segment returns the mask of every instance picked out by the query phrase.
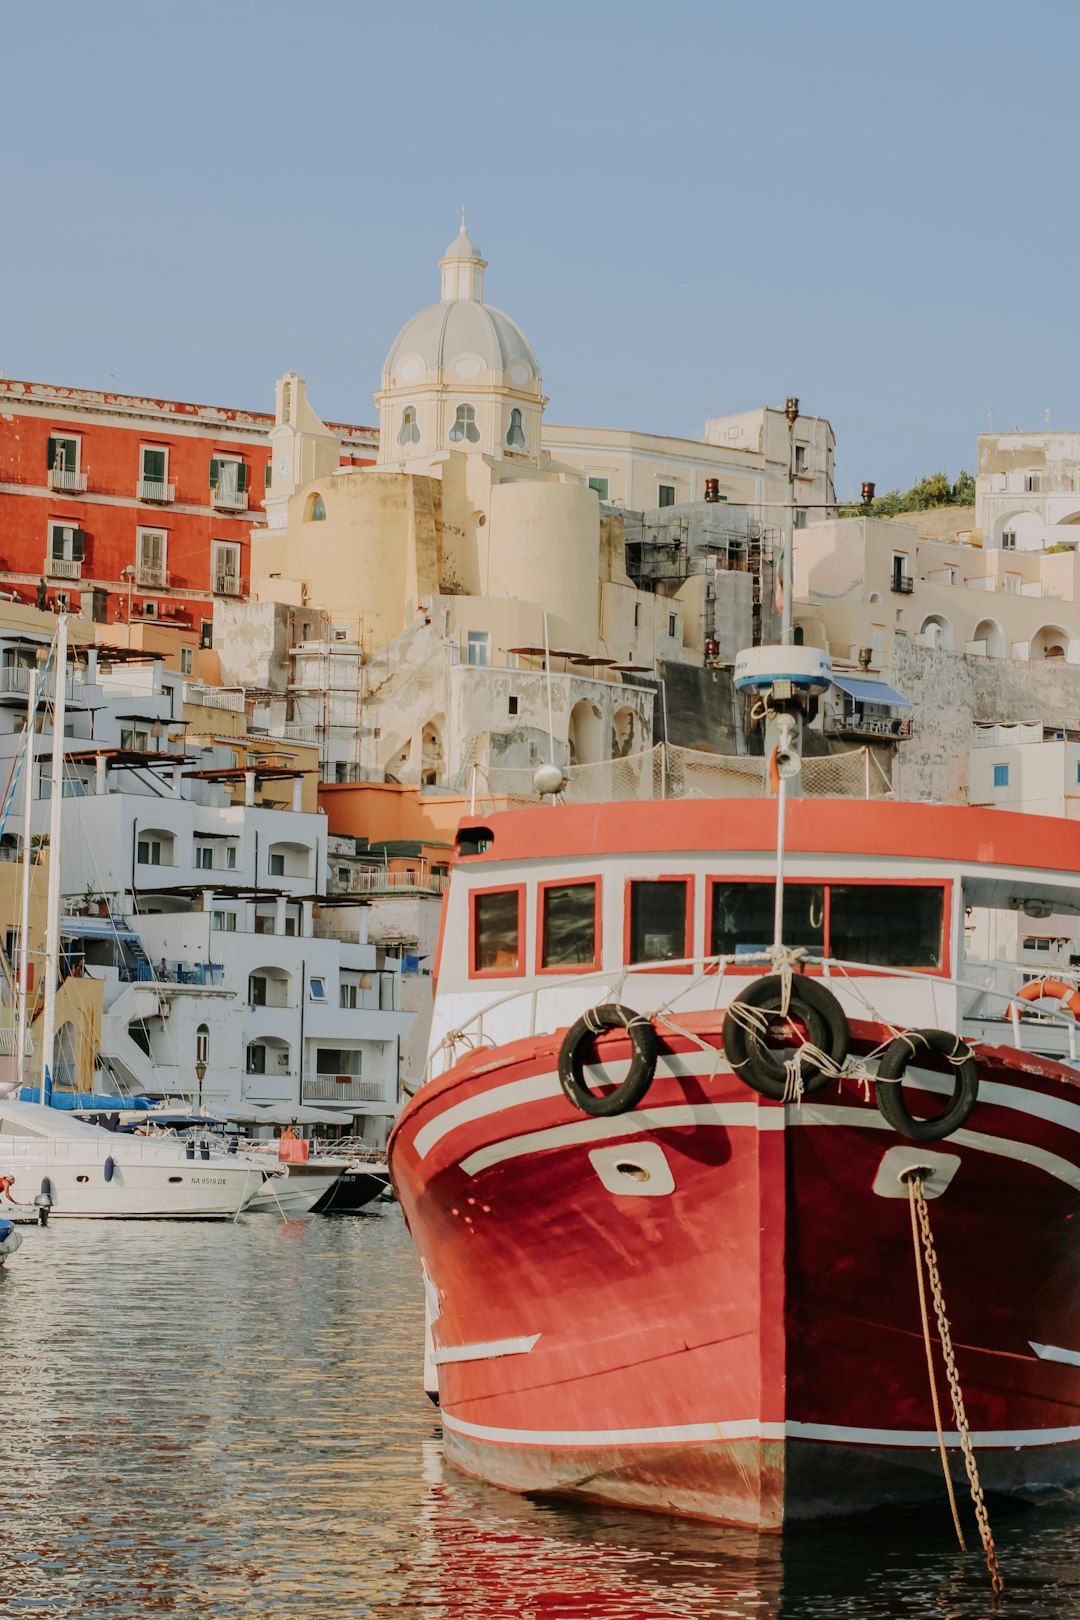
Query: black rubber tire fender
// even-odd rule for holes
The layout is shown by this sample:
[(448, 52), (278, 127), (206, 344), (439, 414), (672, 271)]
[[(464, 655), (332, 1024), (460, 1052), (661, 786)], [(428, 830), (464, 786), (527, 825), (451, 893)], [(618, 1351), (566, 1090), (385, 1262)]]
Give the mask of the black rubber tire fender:
[[(656, 1033), (650, 1019), (621, 1004), (604, 1004), (591, 1009), (570, 1027), (560, 1047), (558, 1069), (560, 1084), (569, 1101), (582, 1112), (595, 1117), (609, 1117), (632, 1110), (644, 1098), (654, 1077), (659, 1049)], [(612, 1091), (599, 1094), (590, 1089), (584, 1078), (585, 1061), (597, 1035), (603, 1031), (618, 1028), (625, 1030), (632, 1043), (632, 1058), (626, 1078)]]
[[(970, 1048), (959, 1036), (939, 1029), (908, 1030), (890, 1043), (878, 1065), (878, 1080), (886, 1083), (876, 1086), (876, 1106), (889, 1125), (900, 1134), (915, 1142), (941, 1140), (952, 1134), (966, 1122), (978, 1100), (979, 1086), (978, 1064)], [(914, 1056), (913, 1047), (920, 1047), (951, 1060), (954, 1064), (954, 1087), (951, 1099), (939, 1114), (926, 1118), (916, 1118), (910, 1112), (903, 1098), (901, 1081)]]
[[(806, 1025), (810, 1042), (828, 1055), (837, 1068), (847, 1059), (850, 1041), (849, 1023), (837, 998), (817, 980), (797, 974), (792, 979), (788, 1012)], [(775, 1056), (735, 1017), (725, 1016), (721, 1042), (730, 1066), (750, 1087), (771, 1100), (783, 1100), (788, 1080), (784, 1060)], [(782, 1005), (783, 983), (781, 974), (771, 974), (751, 983), (734, 1000), (764, 1012), (779, 1012)], [(801, 1070), (804, 1094), (811, 1095), (825, 1088), (834, 1077), (810, 1062)]]

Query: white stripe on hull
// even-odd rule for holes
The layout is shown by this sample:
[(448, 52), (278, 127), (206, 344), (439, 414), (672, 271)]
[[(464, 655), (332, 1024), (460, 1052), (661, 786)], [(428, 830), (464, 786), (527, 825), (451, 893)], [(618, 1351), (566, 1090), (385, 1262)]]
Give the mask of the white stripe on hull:
[[(805, 1439), (850, 1445), (917, 1449), (937, 1447), (937, 1431), (922, 1431), (862, 1428), (791, 1421), (767, 1424), (751, 1419), (633, 1429), (576, 1431), (572, 1430), (526, 1430), (475, 1424), (455, 1417), (444, 1409), (440, 1417), (445, 1428), (466, 1437), (522, 1446), (605, 1449), (627, 1445), (657, 1445), (720, 1441)], [(987, 1431), (972, 1433), (971, 1440), (976, 1447), (1018, 1450), (1080, 1441), (1080, 1425), (1050, 1429)], [(961, 1441), (957, 1431), (945, 1431), (945, 1444), (958, 1447)]]
[(437, 1365), (496, 1358), (529, 1353), (541, 1337), (537, 1333), (530, 1336), (438, 1348), (434, 1349), (434, 1360)]

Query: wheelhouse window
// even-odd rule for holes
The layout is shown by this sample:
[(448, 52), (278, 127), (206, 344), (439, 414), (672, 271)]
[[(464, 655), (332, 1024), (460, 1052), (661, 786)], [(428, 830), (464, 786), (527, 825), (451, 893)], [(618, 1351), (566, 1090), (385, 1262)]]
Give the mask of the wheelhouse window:
[(689, 910), (688, 883), (687, 879), (631, 881), (629, 890), (628, 963), (674, 962), (689, 956), (688, 930)]
[[(939, 886), (923, 885), (786, 883), (784, 891), (783, 941), (786, 946), (805, 948), (810, 954), (863, 965), (912, 969), (939, 969), (943, 966), (944, 892)], [(770, 948), (773, 938), (774, 885), (770, 882), (729, 882), (716, 879), (710, 885), (709, 954), (716, 956), (748, 956)]]
[(842, 960), (891, 967), (920, 968), (941, 968), (945, 894), (941, 888), (918, 885), (901, 886), (862, 884), (830, 887), (829, 955)]
[(522, 929), (523, 889), (516, 888), (478, 892), (473, 895), (473, 943), (472, 970), (474, 974), (515, 974), (522, 971)]
[[(711, 885), (710, 925), (710, 954), (728, 956), (750, 955), (769, 949), (773, 943), (775, 892), (773, 883), (734, 882), (728, 883), (717, 881)], [(783, 920), (784, 944), (809, 950), (817, 954), (823, 954), (825, 896), (824, 885), (784, 885)]]
[(540, 969), (561, 969), (596, 966), (598, 956), (598, 885), (594, 880), (574, 883), (544, 885), (540, 892), (541, 920)]

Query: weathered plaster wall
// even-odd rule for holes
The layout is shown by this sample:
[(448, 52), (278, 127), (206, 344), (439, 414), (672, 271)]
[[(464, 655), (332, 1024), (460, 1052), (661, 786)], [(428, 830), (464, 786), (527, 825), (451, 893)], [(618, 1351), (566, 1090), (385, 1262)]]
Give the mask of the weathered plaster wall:
[(1080, 667), (1061, 663), (1020, 664), (1006, 660), (966, 657), (936, 649), (917, 647), (899, 635), (894, 641), (894, 684), (914, 703), (914, 736), (899, 747), (893, 785), (899, 798), (931, 798), (964, 804), (968, 801), (968, 755), (973, 721), (1031, 721), (1076, 726), (1080, 721)]

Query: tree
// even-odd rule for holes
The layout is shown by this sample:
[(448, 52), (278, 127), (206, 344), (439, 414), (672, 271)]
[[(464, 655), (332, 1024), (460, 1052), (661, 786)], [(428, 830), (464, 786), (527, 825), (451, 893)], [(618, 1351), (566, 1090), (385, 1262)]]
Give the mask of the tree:
[(887, 492), (867, 505), (841, 507), (841, 515), (864, 515), (882, 517), (945, 506), (972, 505), (975, 498), (975, 478), (965, 470), (961, 470), (954, 484), (942, 470), (921, 479), (906, 491), (894, 490)]

